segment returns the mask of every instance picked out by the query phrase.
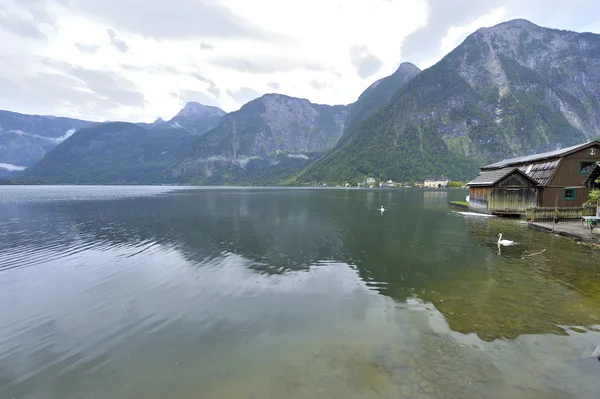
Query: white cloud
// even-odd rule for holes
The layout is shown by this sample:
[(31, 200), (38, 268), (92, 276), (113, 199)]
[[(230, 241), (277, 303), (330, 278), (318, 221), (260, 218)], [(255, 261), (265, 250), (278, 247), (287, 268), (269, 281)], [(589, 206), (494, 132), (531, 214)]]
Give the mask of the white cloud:
[(16, 171), (22, 171), (26, 169), (26, 167), (20, 166), (15, 165), (7, 163), (0, 163), (0, 169), (4, 169), (11, 172)]
[[(59, 3), (47, 0), (47, 11), (58, 20), (56, 29), (44, 27), (45, 40), (35, 40), (0, 28), (0, 41), (11, 44), (0, 49), (0, 77), (10, 78), (15, 83), (30, 80), (41, 72), (48, 72), (48, 66), (40, 64), (39, 57), (54, 59), (92, 71), (117, 74), (133, 84), (127, 87), (143, 94), (146, 103), (119, 105), (118, 93), (99, 93), (97, 102), (84, 104), (59, 93), (54, 103), (33, 105), (28, 101), (15, 102), (14, 96), (0, 97), (0, 108), (95, 119), (119, 119), (152, 121), (160, 116), (166, 119), (176, 114), (183, 104), (177, 95), (190, 101), (189, 93), (198, 93), (199, 100), (209, 99), (227, 111), (239, 109), (243, 96), (228, 95), (246, 89), (259, 93), (273, 92), (273, 81), (279, 84), (277, 92), (305, 98), (318, 103), (351, 103), (373, 81), (394, 71), (401, 60), (402, 40), (425, 22), (425, 4), (423, 0), (392, 1), (386, 0), (343, 1), (339, 0), (308, 0), (301, 2), (270, 0), (217, 0), (220, 5), (247, 22), (247, 26), (259, 26), (266, 32), (277, 32), (278, 36), (272, 40), (247, 36), (154, 38), (149, 35), (136, 34), (116, 24), (112, 26), (107, 18), (99, 19), (64, 7)], [(381, 62), (381, 68), (366, 79), (360, 78), (351, 56), (351, 48), (362, 46)], [(127, 44), (127, 52), (111, 43), (107, 30), (117, 32), (119, 40)], [(27, 13), (18, 0), (8, 0), (13, 8), (23, 15)], [(327, 82), (326, 90), (315, 88), (314, 81)], [(82, 52), (77, 43), (83, 43), (94, 51)], [(93, 90), (98, 88), (82, 85), (75, 90)], [(107, 102), (113, 102), (114, 107), (101, 111)], [(156, 66), (171, 67), (171, 71), (162, 70)], [(209, 42), (211, 51), (202, 50)], [(174, 24), (178, 21), (163, 21)]]
[(441, 51), (445, 54), (450, 52), (456, 47), (469, 35), (481, 27), (490, 27), (498, 24), (504, 21), (508, 11), (503, 7), (499, 7), (476, 19), (467, 25), (457, 26), (451, 26), (446, 35), (441, 41)]
[[(592, 0), (575, 0), (582, 7), (573, 7), (571, 2), (557, 0), (549, 9), (539, 6), (544, 1), (491, 0), (491, 4), (467, 0), (460, 0), (458, 6), (443, 0), (130, 0), (124, 3), (116, 0), (38, 0), (34, 1), (0, 0), (0, 108), (29, 113), (52, 114), (98, 120), (154, 121), (158, 116), (169, 119), (179, 111), (185, 101), (200, 101), (231, 111), (238, 109), (249, 96), (239, 94), (277, 92), (328, 104), (345, 104), (355, 101), (359, 94), (374, 81), (393, 72), (401, 61), (412, 61), (423, 67), (431, 65), (480, 26), (491, 26), (506, 19), (524, 17), (542, 25), (576, 29), (586, 26), (597, 30), (597, 22), (583, 11)], [(564, 16), (565, 26), (552, 25), (554, 15)], [(62, 66), (52, 65), (48, 59), (64, 62)]]

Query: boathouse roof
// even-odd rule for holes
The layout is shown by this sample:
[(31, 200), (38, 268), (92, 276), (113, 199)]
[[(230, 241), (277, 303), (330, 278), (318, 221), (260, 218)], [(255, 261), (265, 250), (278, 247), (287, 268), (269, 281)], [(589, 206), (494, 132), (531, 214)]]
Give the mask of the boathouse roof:
[(534, 185), (538, 185), (540, 183), (519, 168), (513, 167), (506, 167), (506, 168), (490, 170), (482, 170), (478, 176), (473, 180), (466, 185), (471, 186), (492, 186), (507, 176), (515, 172), (520, 174), (526, 177), (527, 179), (532, 181)]
[(544, 186), (548, 184), (552, 177), (560, 162), (560, 158), (546, 162), (541, 162), (518, 167), (523, 172), (529, 177), (537, 181), (540, 185)]
[(585, 143), (578, 145), (543, 153), (524, 156), (506, 159), (483, 167), (480, 169), (501, 169), (509, 166), (513, 166), (545, 160), (547, 159), (560, 158), (585, 148), (593, 144), (600, 144), (598, 141), (590, 141)]

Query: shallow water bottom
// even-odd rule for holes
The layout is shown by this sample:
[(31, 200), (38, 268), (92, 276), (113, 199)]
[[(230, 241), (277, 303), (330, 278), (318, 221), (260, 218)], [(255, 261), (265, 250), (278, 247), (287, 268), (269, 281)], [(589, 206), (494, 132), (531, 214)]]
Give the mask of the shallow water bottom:
[(600, 342), (600, 333), (592, 330), (577, 332), (565, 328), (566, 335), (525, 335), (513, 340), (482, 341), (476, 335), (453, 332), (444, 318), (433, 305), (414, 298), (402, 304), (368, 291), (358, 290), (343, 298), (345, 311), (339, 313), (328, 322), (282, 331), (265, 331), (250, 323), (236, 332), (236, 338), (229, 336), (229, 347), (222, 345), (217, 338), (219, 327), (214, 327), (214, 346), (201, 344), (211, 339), (207, 333), (183, 337), (157, 335), (138, 340), (136, 345), (116, 346), (102, 357), (67, 368), (48, 369), (36, 377), (36, 386), (50, 388), (51, 392), (32, 392), (26, 381), (13, 387), (29, 393), (22, 396), (13, 390), (16, 398), (142, 398), (146, 399), (237, 398), (533, 398), (597, 398), (600, 362), (590, 357), (595, 344)]
[[(474, 336), (467, 336), (450, 332), (442, 318), (429, 306), (420, 304), (402, 309), (390, 304), (388, 313), (373, 317), (369, 327), (349, 324), (344, 331), (331, 331), (320, 337), (299, 337), (276, 353), (272, 353), (273, 348), (264, 348), (269, 354), (249, 353), (246, 361), (239, 364), (233, 372), (215, 360), (214, 379), (199, 385), (192, 376), (183, 384), (188, 386), (178, 397), (191, 398), (195, 396), (217, 398), (494, 398), (594, 398), (597, 392), (600, 363), (584, 357), (590, 345), (600, 339), (599, 333), (569, 337), (528, 336), (514, 341), (483, 342)], [(414, 330), (415, 325), (421, 326), (423, 330)], [(366, 335), (372, 337), (367, 341), (363, 340)], [(164, 382), (157, 385), (164, 387)]]

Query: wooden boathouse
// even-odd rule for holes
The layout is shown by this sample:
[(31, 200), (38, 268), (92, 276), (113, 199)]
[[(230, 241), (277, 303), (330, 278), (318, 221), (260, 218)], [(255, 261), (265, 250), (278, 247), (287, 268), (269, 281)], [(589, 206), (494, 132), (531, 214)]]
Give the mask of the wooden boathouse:
[(587, 200), (590, 187), (588, 175), (593, 171), (598, 174), (597, 163), (600, 159), (600, 141), (592, 141), (583, 144), (554, 151), (508, 159), (482, 167), (478, 176), (469, 183), (469, 207), (493, 213), (524, 213), (529, 209), (539, 207), (580, 207)]

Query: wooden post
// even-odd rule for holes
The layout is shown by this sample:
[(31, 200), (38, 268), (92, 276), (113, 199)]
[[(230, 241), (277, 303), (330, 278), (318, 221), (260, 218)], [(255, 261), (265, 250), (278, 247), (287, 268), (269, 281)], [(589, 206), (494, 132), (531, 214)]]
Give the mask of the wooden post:
[(555, 229), (555, 225), (557, 221), (558, 216), (557, 203), (558, 199), (558, 195), (556, 195), (555, 200), (555, 211), (553, 223), (553, 227), (552, 231), (554, 234)]

